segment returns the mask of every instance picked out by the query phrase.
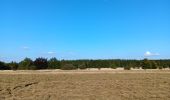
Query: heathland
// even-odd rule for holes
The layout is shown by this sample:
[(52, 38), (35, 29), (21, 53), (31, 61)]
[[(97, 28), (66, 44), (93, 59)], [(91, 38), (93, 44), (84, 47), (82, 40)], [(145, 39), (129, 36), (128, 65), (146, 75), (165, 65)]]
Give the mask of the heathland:
[(170, 100), (170, 70), (106, 70), (108, 69), (102, 70), (98, 70), (92, 69), (94, 70), (73, 70), (69, 71), (57, 70), (38, 70), (22, 71), (24, 70), (17, 71), (13, 71), (9, 70), (5, 71), (0, 71), (0, 100)]

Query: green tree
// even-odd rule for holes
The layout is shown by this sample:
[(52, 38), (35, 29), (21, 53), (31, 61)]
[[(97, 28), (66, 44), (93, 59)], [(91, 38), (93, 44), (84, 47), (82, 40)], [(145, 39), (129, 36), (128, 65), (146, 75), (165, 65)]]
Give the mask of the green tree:
[(26, 70), (26, 69), (30, 70), (34, 70), (35, 68), (36, 67), (32, 64), (34, 64), (32, 60), (29, 58), (25, 58), (24, 60), (19, 63), (19, 65), (18, 69), (22, 70)]
[(142, 62), (142, 69), (151, 69), (152, 67), (151, 63), (148, 59), (144, 59)]
[(18, 68), (18, 63), (13, 61), (7, 64), (12, 70), (17, 70)]
[(48, 69), (60, 69), (61, 67), (61, 65), (60, 61), (59, 61), (55, 58), (51, 58), (48, 62)]
[(5, 63), (0, 61), (0, 70), (10, 70), (10, 67), (5, 65)]
[(151, 61), (151, 68), (153, 69), (157, 69), (158, 67), (157, 63), (155, 61)]
[(48, 63), (47, 59), (43, 58), (38, 58), (34, 61), (34, 65), (36, 66), (36, 69), (47, 69), (48, 67)]

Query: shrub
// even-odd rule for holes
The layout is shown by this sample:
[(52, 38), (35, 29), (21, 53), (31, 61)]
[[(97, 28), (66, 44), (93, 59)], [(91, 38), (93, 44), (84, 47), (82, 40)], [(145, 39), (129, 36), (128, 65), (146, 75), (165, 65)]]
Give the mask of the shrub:
[(160, 69), (163, 69), (163, 67), (161, 66), (157, 67)]
[(73, 70), (77, 68), (72, 64), (65, 64), (60, 68), (63, 70)]
[(82, 63), (84, 64), (79, 65), (78, 68), (81, 69), (86, 69), (86, 67), (87, 69), (86, 64)]
[(117, 68), (115, 64), (114, 63), (109, 66), (113, 69), (116, 69)]
[(124, 70), (130, 70), (132, 68), (130, 66), (126, 66), (125, 65)]

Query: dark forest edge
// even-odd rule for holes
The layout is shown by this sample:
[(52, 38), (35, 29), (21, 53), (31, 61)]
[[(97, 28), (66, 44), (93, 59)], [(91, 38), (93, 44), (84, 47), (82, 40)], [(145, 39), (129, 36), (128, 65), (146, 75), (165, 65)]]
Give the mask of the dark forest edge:
[(48, 60), (49, 59), (43, 58), (37, 58), (37, 59), (33, 61), (33, 60), (29, 58), (25, 58), (25, 59), (18, 63), (13, 61), (9, 63), (7, 63), (0, 61), (0, 70), (32, 70), (49, 69), (54, 69), (71, 70), (79, 69), (96, 68), (100, 69), (103, 68), (113, 68), (111, 69), (121, 68), (119, 67), (126, 69), (124, 70), (129, 70), (132, 68), (133, 68), (140, 69), (138, 68), (147, 69), (159, 69), (170, 68), (170, 59), (154, 60), (142, 59), (144, 60), (126, 60), (118, 59), (100, 60), (57, 60), (56, 58), (52, 58)]

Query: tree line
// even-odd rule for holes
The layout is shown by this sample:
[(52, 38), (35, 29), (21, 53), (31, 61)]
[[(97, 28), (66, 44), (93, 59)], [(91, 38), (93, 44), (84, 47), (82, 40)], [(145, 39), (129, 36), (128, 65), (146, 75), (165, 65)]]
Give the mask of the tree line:
[(25, 59), (18, 63), (13, 61), (9, 63), (7, 63), (0, 61), (0, 70), (32, 70), (49, 69), (57, 69), (68, 70), (79, 69), (96, 68), (100, 69), (101, 68), (111, 68), (115, 69), (119, 67), (126, 69), (124, 70), (129, 70), (132, 68), (152, 69), (157, 69), (170, 68), (170, 59), (156, 60), (150, 60), (146, 59), (140, 60), (131, 60), (117, 59), (99, 60), (57, 60), (56, 58), (52, 58), (48, 60), (49, 59), (43, 58), (38, 58), (33, 61), (33, 60), (29, 58), (25, 58)]

